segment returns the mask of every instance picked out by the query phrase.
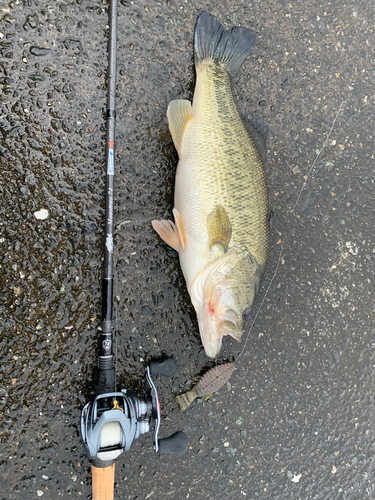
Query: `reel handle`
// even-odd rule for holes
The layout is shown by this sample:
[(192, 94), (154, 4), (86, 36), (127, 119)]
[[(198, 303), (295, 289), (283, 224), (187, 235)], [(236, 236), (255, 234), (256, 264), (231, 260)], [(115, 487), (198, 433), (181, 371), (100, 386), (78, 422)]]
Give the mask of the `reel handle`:
[(182, 431), (178, 431), (168, 437), (158, 440), (158, 448), (159, 446), (158, 452), (161, 454), (171, 454), (179, 456), (183, 456), (187, 452), (189, 443), (188, 442), (188, 438), (186, 434)]
[(92, 500), (114, 500), (114, 490), (115, 468), (115, 462), (113, 464), (107, 467), (99, 468), (92, 465)]

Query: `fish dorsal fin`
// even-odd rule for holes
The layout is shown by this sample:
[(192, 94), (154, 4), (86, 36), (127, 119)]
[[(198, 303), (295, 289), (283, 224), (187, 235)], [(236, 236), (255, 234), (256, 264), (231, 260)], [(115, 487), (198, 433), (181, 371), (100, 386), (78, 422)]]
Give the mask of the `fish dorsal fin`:
[(186, 124), (192, 116), (191, 111), (191, 105), (190, 101), (186, 100), (175, 100), (170, 102), (167, 112), (167, 116), (169, 124), (169, 128), (171, 133), (174, 144), (178, 152), (179, 156), (181, 156), (181, 152), (182, 140)]
[(227, 213), (223, 207), (219, 205), (217, 205), (214, 210), (209, 213), (207, 217), (207, 226), (209, 238), (209, 243), (210, 249), (218, 245), (222, 247), (225, 253), (227, 251), (229, 243), (231, 238), (232, 232), (232, 227)]
[(183, 223), (182, 215), (174, 208), (173, 213), (175, 219), (175, 223), (169, 220), (163, 220), (159, 221), (155, 220), (151, 222), (154, 229), (164, 241), (178, 252), (180, 252), (186, 249), (187, 242), (186, 239), (186, 234), (184, 230)]
[(251, 136), (256, 146), (261, 158), (264, 165), (266, 164), (266, 152), (267, 154), (266, 143), (269, 133), (269, 129), (266, 123), (255, 114), (241, 112), (242, 119), (247, 130)]

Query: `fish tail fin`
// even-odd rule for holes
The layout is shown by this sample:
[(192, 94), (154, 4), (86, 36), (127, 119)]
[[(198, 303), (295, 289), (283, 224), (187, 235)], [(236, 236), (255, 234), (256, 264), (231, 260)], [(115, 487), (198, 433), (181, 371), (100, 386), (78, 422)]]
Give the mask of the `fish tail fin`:
[(181, 411), (185, 410), (196, 398), (197, 397), (196, 393), (193, 389), (183, 394), (175, 396), (175, 400), (179, 405)]
[(199, 16), (195, 25), (194, 40), (194, 54), (196, 69), (202, 61), (206, 59), (220, 60), (225, 66), (228, 72), (233, 76), (237, 73), (240, 67), (247, 57), (255, 44), (256, 34), (247, 28), (235, 27), (225, 30), (216, 18), (206, 12), (202, 12)]

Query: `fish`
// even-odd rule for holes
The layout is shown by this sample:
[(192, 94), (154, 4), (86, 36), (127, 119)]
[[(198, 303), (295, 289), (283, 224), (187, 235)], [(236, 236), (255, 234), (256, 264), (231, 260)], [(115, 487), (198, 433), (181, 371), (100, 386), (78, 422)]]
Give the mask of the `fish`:
[(256, 34), (244, 27), (233, 27), (227, 30), (209, 13), (202, 11), (196, 22), (194, 36), (194, 55), (196, 82), (192, 103), (187, 100), (174, 100), (168, 105), (167, 116), (171, 135), (179, 157), (176, 173), (173, 215), (175, 220), (153, 220), (152, 225), (161, 238), (178, 252), (180, 263), (190, 297), (197, 315), (200, 336), (207, 357), (215, 358), (221, 350), (223, 336), (228, 335), (240, 343), (245, 322), (251, 319), (253, 305), (262, 281), (269, 252), (269, 208), (268, 191), (265, 173), (267, 126), (251, 115), (239, 112), (232, 90), (233, 79), (255, 44)]
[(207, 371), (200, 379), (193, 389), (180, 395), (175, 396), (175, 400), (179, 405), (181, 411), (185, 410), (197, 397), (201, 397), (208, 396), (217, 391), (228, 381), (234, 370), (234, 363), (226, 363), (224, 364), (220, 364)]

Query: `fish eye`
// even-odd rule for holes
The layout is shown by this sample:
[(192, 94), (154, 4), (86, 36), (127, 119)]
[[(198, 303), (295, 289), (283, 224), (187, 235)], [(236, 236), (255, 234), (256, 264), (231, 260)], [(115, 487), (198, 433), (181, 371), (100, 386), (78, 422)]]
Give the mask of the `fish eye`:
[(243, 311), (242, 318), (245, 321), (249, 321), (251, 318), (251, 308), (247, 308)]

